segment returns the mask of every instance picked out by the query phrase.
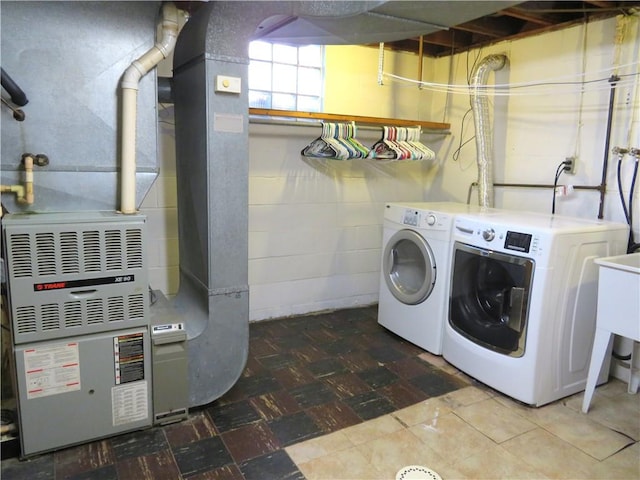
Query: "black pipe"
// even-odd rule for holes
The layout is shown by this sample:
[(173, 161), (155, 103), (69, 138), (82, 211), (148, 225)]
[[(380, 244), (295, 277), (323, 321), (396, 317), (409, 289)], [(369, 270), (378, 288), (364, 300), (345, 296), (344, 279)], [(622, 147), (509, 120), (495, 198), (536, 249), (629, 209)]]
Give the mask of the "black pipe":
[(9, 94), (13, 103), (19, 106), (23, 106), (27, 104), (28, 100), (25, 94), (22, 90), (4, 70), (5, 69), (0, 68), (0, 81), (1, 85)]
[(608, 80), (611, 84), (608, 113), (606, 134), (605, 143), (603, 164), (601, 184), (600, 202), (598, 215), (598, 219), (603, 219), (604, 204), (604, 200), (606, 192), (606, 183), (608, 164), (609, 150), (613, 113), (615, 98), (615, 90), (616, 84), (621, 78), (613, 74)]
[(158, 102), (162, 103), (174, 104), (173, 87), (173, 78), (159, 77), (157, 79), (157, 84)]

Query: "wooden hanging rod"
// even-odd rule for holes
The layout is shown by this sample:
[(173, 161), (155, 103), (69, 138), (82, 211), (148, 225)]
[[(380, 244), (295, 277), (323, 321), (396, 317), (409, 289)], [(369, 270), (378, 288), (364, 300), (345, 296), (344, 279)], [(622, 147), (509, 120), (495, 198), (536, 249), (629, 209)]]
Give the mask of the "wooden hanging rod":
[(426, 130), (440, 130), (447, 131), (451, 128), (449, 123), (443, 123), (423, 121), (386, 118), (323, 113), (293, 111), (287, 110), (264, 109), (258, 108), (249, 108), (249, 115), (277, 117), (283, 117), (298, 118), (312, 120), (326, 120), (336, 122), (354, 122), (365, 125), (409, 126), (419, 126)]

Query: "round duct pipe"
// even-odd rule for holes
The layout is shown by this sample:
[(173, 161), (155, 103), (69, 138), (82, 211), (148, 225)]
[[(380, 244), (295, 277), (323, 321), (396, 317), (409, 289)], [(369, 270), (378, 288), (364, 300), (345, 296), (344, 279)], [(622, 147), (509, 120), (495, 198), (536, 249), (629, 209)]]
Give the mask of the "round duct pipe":
[(481, 60), (472, 72), (471, 85), (471, 106), (474, 120), (478, 170), (478, 184), (479, 206), (493, 207), (494, 198), (493, 185), (493, 137), (489, 113), (489, 103), (484, 87), (486, 86), (489, 73), (503, 68), (507, 59), (505, 55), (490, 55)]

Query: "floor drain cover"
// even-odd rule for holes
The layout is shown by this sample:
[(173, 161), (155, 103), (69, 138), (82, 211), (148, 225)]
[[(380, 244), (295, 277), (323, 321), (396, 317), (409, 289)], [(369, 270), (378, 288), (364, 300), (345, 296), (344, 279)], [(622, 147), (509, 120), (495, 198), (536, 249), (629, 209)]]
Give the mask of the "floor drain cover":
[(442, 480), (442, 478), (434, 471), (422, 466), (414, 465), (412, 466), (407, 466), (401, 469), (396, 475), (396, 480)]

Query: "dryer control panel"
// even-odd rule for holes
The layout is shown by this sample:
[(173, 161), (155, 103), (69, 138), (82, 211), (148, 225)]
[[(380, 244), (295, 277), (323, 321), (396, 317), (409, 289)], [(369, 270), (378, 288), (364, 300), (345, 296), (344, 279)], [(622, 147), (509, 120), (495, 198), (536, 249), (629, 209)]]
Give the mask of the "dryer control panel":
[(404, 213), (403, 220), (403, 224), (417, 227), (419, 224), (420, 216), (420, 212), (416, 210), (410, 209), (406, 209)]
[(402, 220), (402, 224), (418, 228), (432, 230), (436, 229), (439, 230), (447, 230), (451, 228), (451, 216), (439, 212), (435, 212), (424, 210), (418, 210), (409, 208), (404, 210)]

